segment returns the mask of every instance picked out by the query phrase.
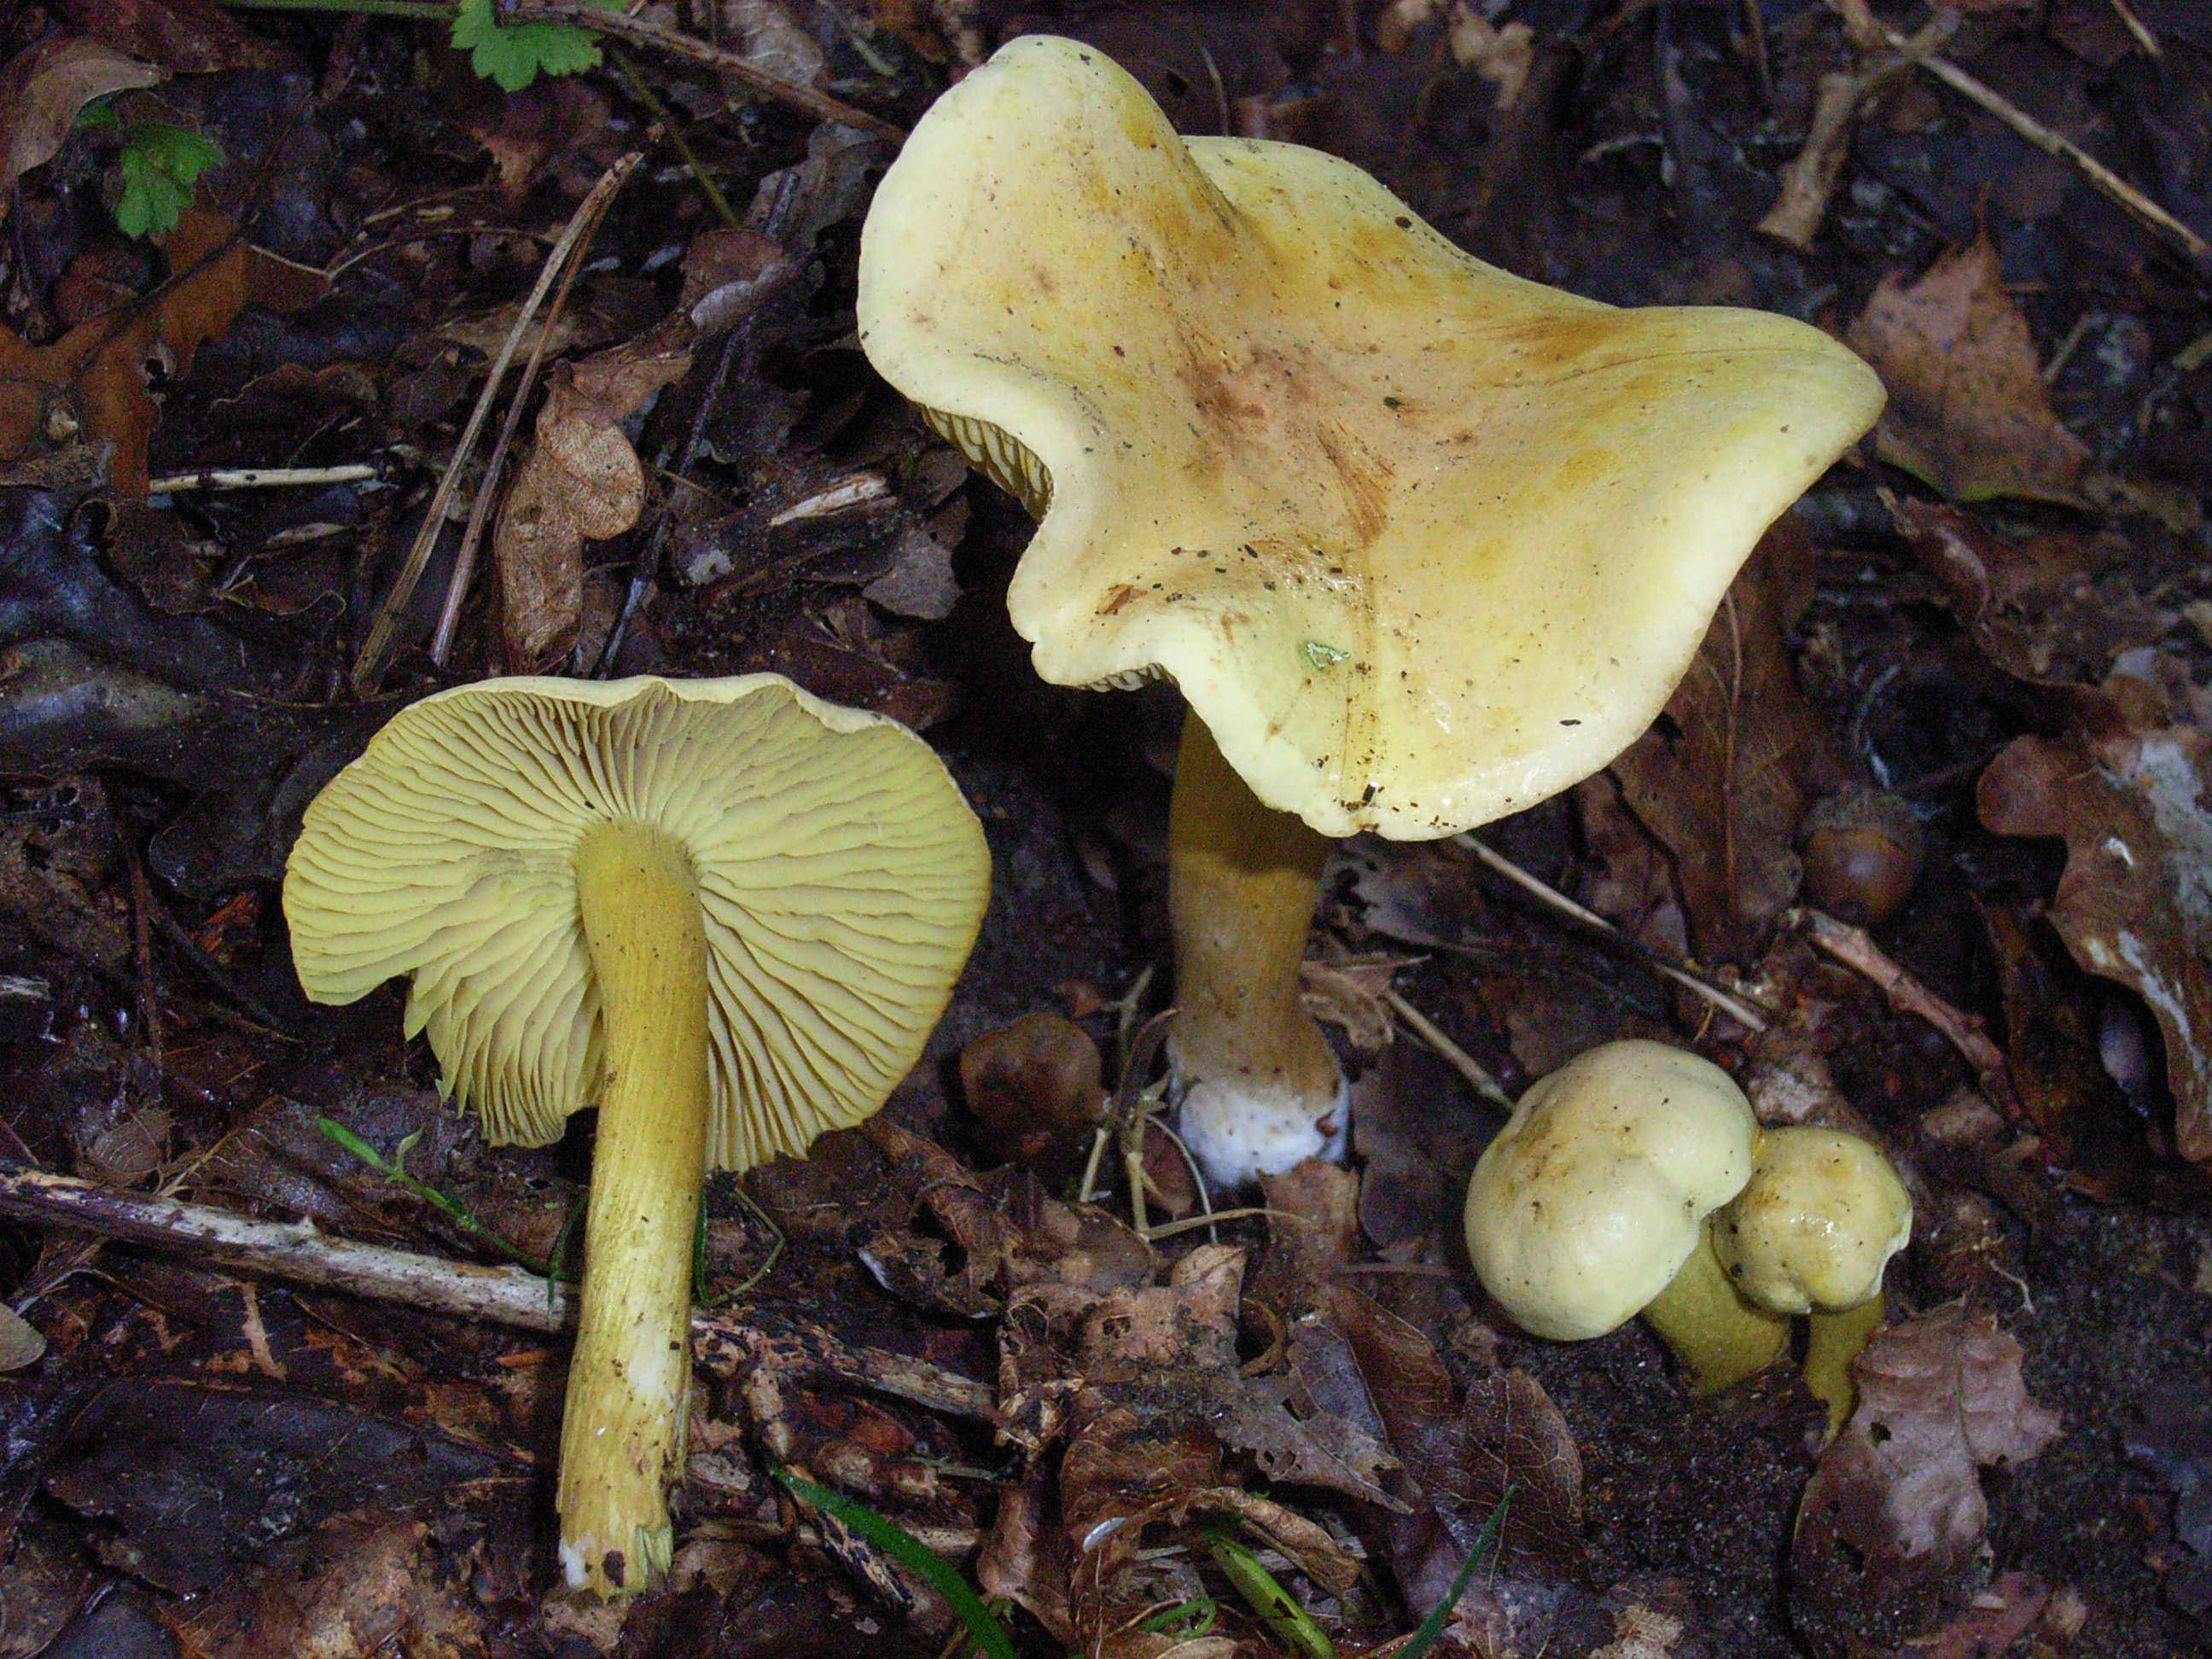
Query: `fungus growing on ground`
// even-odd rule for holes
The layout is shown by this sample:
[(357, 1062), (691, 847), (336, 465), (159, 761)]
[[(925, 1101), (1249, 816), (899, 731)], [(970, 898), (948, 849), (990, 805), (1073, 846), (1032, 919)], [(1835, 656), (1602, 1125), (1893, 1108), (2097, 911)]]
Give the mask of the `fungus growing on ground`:
[(698, 682), (503, 679), (461, 687), (404, 708), (311, 805), (287, 869), (283, 900), (301, 982), (314, 1001), (351, 1002), (396, 975), (412, 974), (405, 1030), (428, 1034), (447, 1093), (478, 1112), (489, 1142), (545, 1145), (580, 1108), (599, 1107), (578, 1331), (565, 1405), (558, 1499), (568, 1581), (603, 1593), (642, 1589), (666, 1570), (672, 1545), (665, 1489), (681, 1469), (695, 1226), (705, 1170), (750, 1168), (874, 1112), (917, 1058), (977, 932), (989, 874), (980, 826), (929, 747), (889, 720), (822, 702), (774, 675)]
[(1832, 1433), (1848, 1418), (1854, 1393), (1849, 1363), (1883, 1322), (1882, 1282), (1887, 1261), (1910, 1239), (1912, 1215), (1909, 1197), (1895, 1170), (1881, 1152), (1858, 1135), (1813, 1126), (1789, 1126), (1760, 1131), (1754, 1146), (1753, 1173), (1744, 1188), (1712, 1219), (1715, 1254), (1732, 1285), (1751, 1304), (1779, 1316), (1809, 1315), (1810, 1337), (1803, 1371), (1808, 1385), (1830, 1408)]
[(1009, 613), (1046, 680), (1089, 687), (1171, 677), (1190, 705), (1170, 836), (1179, 1021), (1170, 1040), (1188, 1139), (1217, 1182), (1283, 1168), (1342, 1139), (1345, 1093), (1333, 1054), (1297, 1004), (1303, 945), (1331, 840), (1368, 829), (1401, 840), (1440, 837), (1529, 805), (1602, 766), (1660, 711), (1738, 567), (1768, 523), (1873, 421), (1883, 395), (1872, 371), (1814, 328), (1768, 313), (1708, 308), (1620, 310), (1517, 279), (1462, 254), (1350, 164), (1296, 145), (1177, 137), (1139, 86), (1094, 47), (1042, 35), (1016, 40), (932, 107), (879, 186), (863, 234), (858, 303), (862, 343), (878, 370), (1041, 521), (1009, 588)]
[(1489, 1295), (1526, 1331), (1557, 1341), (1601, 1336), (1641, 1312), (1687, 1370), (1694, 1392), (1715, 1392), (1763, 1368), (1782, 1352), (1788, 1324), (1753, 1308), (1735, 1293), (1715, 1255), (1705, 1219), (1741, 1190), (1751, 1176), (1756, 1124), (1747, 1098), (1723, 1071), (1697, 1056), (1658, 1042), (1629, 1040), (1589, 1050), (1530, 1086), (1478, 1162), (1468, 1188), (1464, 1220), (1469, 1260)]
[(1805, 1380), (1837, 1421), (1849, 1412), (1849, 1360), (1881, 1322), (1883, 1268), (1910, 1234), (1911, 1207), (1897, 1174), (1878, 1151), (1856, 1136), (1808, 1127), (1759, 1129), (1741, 1091), (1715, 1065), (1664, 1044), (1632, 1040), (1589, 1050), (1529, 1088), (1479, 1162), (1469, 1185), (1464, 1218), (1469, 1260), (1489, 1295), (1525, 1330), (1554, 1340), (1581, 1340), (1605, 1334), (1640, 1312), (1681, 1362), (1697, 1394), (1716, 1392), (1759, 1371), (1784, 1352), (1793, 1315), (1813, 1316)]

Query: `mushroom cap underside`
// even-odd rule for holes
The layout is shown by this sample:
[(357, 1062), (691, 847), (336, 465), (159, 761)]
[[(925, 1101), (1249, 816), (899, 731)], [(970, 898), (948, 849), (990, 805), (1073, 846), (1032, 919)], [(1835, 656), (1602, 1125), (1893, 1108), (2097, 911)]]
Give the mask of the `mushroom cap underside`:
[(478, 1111), (489, 1140), (539, 1146), (558, 1137), (568, 1114), (596, 1103), (601, 1082), (602, 1016), (585, 942), (573, 866), (577, 843), (594, 826), (623, 820), (659, 826), (689, 854), (708, 939), (711, 1165), (746, 1169), (872, 1113), (917, 1058), (978, 929), (989, 875), (980, 827), (933, 750), (894, 721), (821, 702), (773, 674), (694, 682), (513, 678), (456, 688), (404, 708), (312, 804), (287, 869), (283, 897), (300, 981), (314, 1001), (350, 1002), (392, 976), (412, 973), (405, 1030), (428, 1035), (448, 1094)]
[(1579, 1340), (1603, 1334), (1634, 1316), (1666, 1288), (1697, 1246), (1705, 1218), (1742, 1188), (1751, 1172), (1754, 1121), (1747, 1100), (1724, 1073), (1698, 1057), (1662, 1043), (1630, 1040), (1589, 1050), (1531, 1085), (1480, 1160), (1469, 1185), (1465, 1218), (1469, 1259), (1489, 1294), (1526, 1330), (1554, 1340)]
[(864, 346), (881, 373), (1044, 514), (1012, 584), (1008, 610), (1047, 680), (1086, 685), (1157, 671), (1173, 677), (1259, 798), (1330, 835), (1442, 836), (1529, 805), (1604, 764), (1662, 708), (1735, 570), (1766, 525), (1874, 420), (1883, 395), (1873, 371), (1816, 329), (1768, 313), (1705, 308), (1616, 309), (1517, 279), (1463, 254), (1349, 163), (1287, 143), (1178, 137), (1139, 86), (1093, 48), (1052, 37), (1021, 38), (938, 101), (880, 186), (863, 236), (859, 314)]

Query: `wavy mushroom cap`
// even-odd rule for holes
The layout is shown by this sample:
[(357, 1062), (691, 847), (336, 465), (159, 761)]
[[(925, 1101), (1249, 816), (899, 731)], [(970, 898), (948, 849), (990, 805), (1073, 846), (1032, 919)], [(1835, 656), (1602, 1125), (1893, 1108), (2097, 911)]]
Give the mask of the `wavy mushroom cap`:
[(1816, 329), (1771, 313), (1711, 308), (1620, 310), (1521, 280), (1466, 256), (1349, 163), (1292, 144), (1178, 137), (1141, 88), (1094, 47), (1035, 35), (1013, 41), (933, 106), (880, 185), (863, 231), (858, 304), (862, 343), (878, 370), (1042, 520), (1012, 581), (1008, 608), (1044, 679), (1076, 685), (1170, 675), (1258, 797), (1327, 834), (1434, 838), (1528, 805), (1603, 766), (1662, 709), (1735, 573), (1765, 526), (1874, 420), (1884, 395), (1873, 371)]
[(444, 692), (404, 708), (313, 802), (288, 866), (283, 896), (300, 981), (314, 1001), (348, 1003), (396, 975), (412, 973), (405, 1031), (428, 1033), (447, 1093), (480, 1113), (489, 1140), (540, 1146), (558, 1137), (567, 1115), (596, 1102), (601, 1085), (602, 1012), (585, 942), (573, 866), (579, 841), (592, 826), (622, 819), (655, 825), (681, 843), (692, 866), (708, 946), (712, 1166), (747, 1169), (872, 1113), (917, 1058), (978, 930), (989, 868), (980, 827), (933, 750), (894, 721), (821, 702), (775, 675), (703, 681), (500, 678)]
[(1714, 1251), (1736, 1288), (1753, 1304), (1777, 1313), (1834, 1312), (1862, 1305), (1880, 1293), (1887, 1262), (1909, 1240), (1912, 1214), (1910, 1199), (1894, 1168), (1879, 1150), (1857, 1135), (1808, 1125), (1765, 1130), (1759, 1137), (1751, 1176), (1742, 1190), (1714, 1218)]
[(1525, 1330), (1553, 1340), (1579, 1340), (1603, 1334), (1636, 1315), (1668, 1287), (1698, 1244), (1705, 1218), (1742, 1188), (1751, 1172), (1755, 1121), (1745, 1097), (1723, 1071), (1693, 1054), (1656, 1042), (1628, 1040), (1589, 1050), (1530, 1086), (1477, 1164), (1464, 1211), (1468, 1256), (1485, 1289)]

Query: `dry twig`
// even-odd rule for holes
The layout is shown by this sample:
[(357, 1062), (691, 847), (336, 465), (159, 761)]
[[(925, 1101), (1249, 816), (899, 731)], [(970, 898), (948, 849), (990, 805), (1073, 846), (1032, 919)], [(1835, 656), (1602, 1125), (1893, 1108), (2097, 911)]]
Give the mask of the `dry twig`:
[(1787, 921), (1802, 929), (1815, 945), (1876, 984), (1895, 1009), (1922, 1018), (1954, 1045), (1977, 1073), (1985, 1097), (2015, 1121), (2022, 1113), (2003, 1054), (1989, 1036), (1981, 1018), (1958, 1009), (1940, 998), (1878, 947), (1865, 932), (1809, 907), (1790, 911)]
[(760, 95), (821, 119), (872, 132), (898, 145), (905, 140), (906, 131), (877, 116), (817, 90), (766, 73), (737, 52), (584, 0), (509, 0), (497, 9), (501, 23), (535, 21), (562, 23), (612, 35), (641, 46), (686, 58), (736, 79)]

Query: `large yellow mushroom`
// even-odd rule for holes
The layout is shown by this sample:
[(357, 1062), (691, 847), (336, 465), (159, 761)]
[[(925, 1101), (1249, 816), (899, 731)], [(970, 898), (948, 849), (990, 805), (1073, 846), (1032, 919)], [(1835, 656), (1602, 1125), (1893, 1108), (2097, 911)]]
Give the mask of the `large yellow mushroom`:
[(503, 679), (461, 687), (405, 708), (312, 804), (287, 869), (283, 898), (301, 983), (315, 1001), (349, 1003), (397, 975), (412, 974), (405, 1030), (428, 1035), (447, 1093), (479, 1114), (490, 1142), (544, 1145), (580, 1108), (599, 1108), (579, 1321), (564, 1415), (558, 1499), (566, 1577), (603, 1594), (642, 1589), (666, 1570), (672, 1541), (665, 1491), (681, 1468), (695, 1225), (706, 1170), (745, 1170), (872, 1114), (917, 1058), (977, 932), (989, 876), (980, 826), (932, 750), (890, 720), (823, 702), (773, 675), (700, 682)]
[(1440, 837), (1531, 805), (1602, 766), (1662, 708), (1734, 574), (1766, 525), (1874, 420), (1883, 395), (1871, 370), (1814, 328), (1741, 309), (1620, 310), (1517, 279), (1460, 252), (1369, 177), (1333, 156), (1280, 143), (1178, 137), (1139, 86), (1092, 46), (1039, 35), (1014, 40), (931, 108), (884, 179), (864, 228), (858, 301), (862, 343), (878, 369), (1041, 520), (1009, 589), (1009, 613), (1046, 680), (1084, 687), (1171, 677), (1191, 708), (1170, 830), (1180, 1018), (1170, 1039), (1188, 1137), (1215, 1179), (1233, 1182), (1341, 1142), (1343, 1088), (1333, 1056), (1297, 1003), (1304, 939), (1330, 840), (1367, 829), (1396, 839)]

